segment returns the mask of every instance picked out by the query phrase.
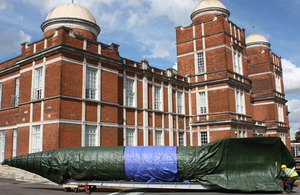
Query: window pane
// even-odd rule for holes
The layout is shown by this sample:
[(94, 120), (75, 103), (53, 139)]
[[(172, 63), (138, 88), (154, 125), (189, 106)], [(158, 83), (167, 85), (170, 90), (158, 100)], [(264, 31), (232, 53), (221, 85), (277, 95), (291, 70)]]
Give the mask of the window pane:
[(163, 145), (162, 142), (162, 131), (156, 131), (155, 134), (155, 145), (158, 146)]
[(130, 79), (126, 79), (125, 87), (126, 93), (126, 106), (133, 106), (134, 96), (134, 92), (133, 87), (134, 81)]
[(239, 113), (240, 113), (240, 93), (237, 89), (236, 94), (236, 112)]
[(240, 53), (238, 56), (238, 73), (241, 74), (242, 74), (242, 59)]
[(281, 79), (279, 74), (277, 72), (275, 76), (276, 82), (276, 90), (281, 93), (282, 93), (281, 86)]
[(183, 132), (179, 132), (179, 146), (184, 146), (184, 133)]
[(204, 57), (203, 52), (201, 52), (197, 54), (198, 69), (198, 73), (204, 73), (205, 71), (204, 61)]
[(0, 161), (1, 163), (4, 159), (5, 149), (5, 131), (0, 131)]
[(178, 109), (178, 113), (181, 114), (183, 113), (183, 92), (179, 92), (177, 93), (178, 95), (177, 99)]
[(42, 76), (43, 78), (42, 72), (42, 68), (38, 68), (40, 69), (36, 69), (35, 72), (35, 82), (34, 95), (34, 99), (39, 100), (37, 99), (41, 99), (42, 95)]
[(207, 144), (208, 142), (207, 132), (200, 132), (201, 138), (201, 145)]
[(32, 147), (31, 152), (33, 153), (41, 151), (40, 145), (41, 141), (40, 143), (41, 139), (40, 141), (41, 138), (40, 133), (40, 127), (39, 125), (37, 126), (33, 126), (32, 129), (32, 138), (31, 143)]
[(13, 157), (16, 156), (17, 152), (17, 129), (14, 129), (13, 132)]
[(242, 92), (240, 93), (240, 97), (241, 99), (240, 100), (241, 114), (245, 114), (245, 109), (244, 105), (245, 107), (244, 98), (244, 93)]
[(18, 105), (19, 103), (19, 98), (20, 84), (20, 78), (17, 78), (16, 81), (16, 91), (14, 99), (14, 105)]
[(284, 122), (283, 111), (283, 105), (279, 104), (278, 103), (277, 109), (278, 107), (278, 121), (280, 122)]
[(86, 74), (86, 98), (91, 99), (95, 99), (96, 93), (96, 83), (97, 71), (96, 69), (88, 68), (87, 67)]
[(97, 127), (95, 126), (86, 126), (85, 129), (85, 146), (96, 146), (96, 131)]
[(235, 51), (233, 54), (233, 62), (234, 72), (237, 72), (237, 54)]
[(134, 146), (134, 129), (127, 129), (126, 132), (126, 146)]
[(199, 95), (199, 102), (200, 110), (200, 114), (204, 114), (207, 113), (206, 104), (206, 93), (204, 92), (200, 92)]
[(154, 87), (154, 109), (157, 110), (161, 110), (161, 87), (155, 86)]

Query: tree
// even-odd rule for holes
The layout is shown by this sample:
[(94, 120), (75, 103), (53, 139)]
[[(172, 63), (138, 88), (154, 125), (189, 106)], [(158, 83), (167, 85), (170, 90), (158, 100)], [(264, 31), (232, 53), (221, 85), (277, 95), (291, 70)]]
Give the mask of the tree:
[(295, 133), (295, 138), (296, 142), (300, 142), (300, 130)]

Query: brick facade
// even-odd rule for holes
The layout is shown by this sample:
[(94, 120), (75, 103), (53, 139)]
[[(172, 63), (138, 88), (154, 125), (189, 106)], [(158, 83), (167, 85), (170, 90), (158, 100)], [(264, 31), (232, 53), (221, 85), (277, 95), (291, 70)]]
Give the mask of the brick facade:
[[(117, 44), (108, 45), (97, 41), (91, 33), (65, 27), (61, 27), (45, 32), (44, 39), (31, 43), (23, 43), (21, 55), (0, 64), (0, 82), (2, 86), (2, 95), (0, 115), (0, 131), (5, 131), (5, 159), (12, 155), (13, 128), (18, 130), (17, 155), (29, 153), (34, 146), (34, 130), (37, 125), (40, 129), (41, 141), (41, 150), (84, 146), (90, 141), (86, 131), (91, 127), (95, 127), (95, 145), (106, 146), (116, 146), (125, 145), (132, 138), (132, 145), (153, 145), (157, 143), (168, 146), (196, 146), (227, 137), (281, 136), (289, 147), (288, 133), (288, 120), (283, 88), (281, 93), (275, 92), (274, 73), (282, 74), (281, 60), (268, 49), (246, 47), (245, 30), (231, 22), (226, 14), (205, 14), (195, 18), (190, 26), (176, 28), (178, 72), (172, 69), (161, 70), (150, 66), (146, 60), (137, 62), (119, 56)], [(87, 76), (89, 70), (95, 71), (95, 88), (91, 99), (87, 86), (91, 82)], [(127, 105), (128, 92), (126, 86), (127, 80), (132, 80), (132, 105)], [(277, 103), (282, 103), (284, 112), (283, 121), (278, 121)], [(13, 103), (16, 93), (16, 78), (20, 78), (19, 99), (18, 104)], [(198, 72), (198, 55), (201, 51), (203, 55), (204, 71)], [(41, 69), (41, 78), (38, 77), (37, 69)], [(160, 89), (159, 99), (156, 95), (156, 89)], [(36, 83), (40, 80), (41, 87)], [(264, 133), (254, 134), (258, 131)]]

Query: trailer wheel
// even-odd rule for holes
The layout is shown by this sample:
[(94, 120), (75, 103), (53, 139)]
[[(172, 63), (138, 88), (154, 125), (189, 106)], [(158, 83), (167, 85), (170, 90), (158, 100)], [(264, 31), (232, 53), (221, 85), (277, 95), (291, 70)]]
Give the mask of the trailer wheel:
[(71, 190), (71, 188), (67, 187), (67, 189), (66, 187), (64, 191), (66, 192), (70, 192)]

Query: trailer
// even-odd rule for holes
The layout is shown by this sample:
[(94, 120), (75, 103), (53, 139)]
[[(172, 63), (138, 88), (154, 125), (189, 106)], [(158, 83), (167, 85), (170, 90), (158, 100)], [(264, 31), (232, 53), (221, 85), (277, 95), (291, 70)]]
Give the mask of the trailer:
[(73, 191), (76, 192), (85, 191), (85, 193), (89, 194), (93, 191), (94, 191), (98, 188), (106, 188), (123, 189), (121, 190), (128, 189), (137, 189), (141, 188), (154, 189), (164, 189), (185, 190), (212, 190), (221, 189), (214, 186), (212, 186), (204, 185), (200, 183), (195, 181), (183, 182), (145, 182), (125, 181), (98, 181), (96, 180), (92, 181), (69, 181), (61, 185), (64, 188), (65, 192), (69, 192)]

